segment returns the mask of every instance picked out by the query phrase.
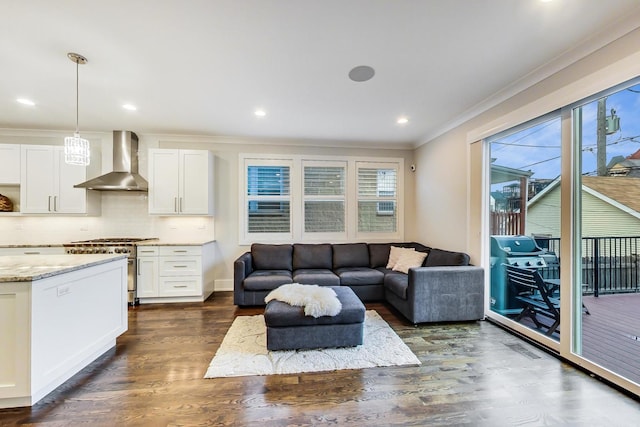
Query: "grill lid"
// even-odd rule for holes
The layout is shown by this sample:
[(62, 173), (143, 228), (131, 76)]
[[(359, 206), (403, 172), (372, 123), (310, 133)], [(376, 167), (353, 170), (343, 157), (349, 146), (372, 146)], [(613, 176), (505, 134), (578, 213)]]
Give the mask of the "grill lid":
[(536, 256), (546, 252), (536, 244), (535, 240), (531, 237), (522, 235), (516, 236), (504, 236), (491, 236), (491, 254), (494, 256), (498, 256), (503, 254), (507, 254), (513, 256)]

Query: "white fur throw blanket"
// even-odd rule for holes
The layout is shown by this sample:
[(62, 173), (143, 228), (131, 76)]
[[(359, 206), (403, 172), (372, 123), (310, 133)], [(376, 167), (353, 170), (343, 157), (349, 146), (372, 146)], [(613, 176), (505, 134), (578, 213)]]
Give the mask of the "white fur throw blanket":
[(323, 316), (335, 316), (341, 311), (342, 305), (333, 289), (316, 285), (305, 285), (295, 283), (291, 284), (282, 285), (269, 293), (265, 298), (265, 303), (275, 299), (289, 304), (293, 306), (303, 306), (305, 315), (317, 318)]

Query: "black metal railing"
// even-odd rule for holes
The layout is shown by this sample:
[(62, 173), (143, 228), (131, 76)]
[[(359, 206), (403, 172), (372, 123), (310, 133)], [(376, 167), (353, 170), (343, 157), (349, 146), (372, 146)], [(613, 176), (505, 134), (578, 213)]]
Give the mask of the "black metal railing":
[[(601, 294), (640, 292), (640, 236), (627, 236), (623, 237), (586, 237), (582, 239), (582, 277), (584, 294), (592, 294), (597, 297)], [(540, 246), (559, 256), (560, 252), (560, 238), (537, 238), (536, 240)], [(542, 270), (541, 274), (546, 278), (559, 278), (559, 266), (552, 265)]]

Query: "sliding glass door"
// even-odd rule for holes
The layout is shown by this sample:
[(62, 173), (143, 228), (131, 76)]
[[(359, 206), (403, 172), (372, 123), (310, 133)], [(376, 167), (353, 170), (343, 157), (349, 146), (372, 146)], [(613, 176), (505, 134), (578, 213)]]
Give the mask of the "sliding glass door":
[(491, 184), (490, 199), (490, 310), (508, 319), (512, 325), (557, 341), (559, 337), (560, 312), (559, 307), (559, 254), (561, 234), (560, 220), (561, 120), (559, 113), (554, 113), (505, 132), (490, 139), (491, 164), (490, 169)]
[(625, 388), (639, 391), (640, 383), (640, 78), (485, 139), (490, 160), (486, 165), (490, 179), (485, 191), (488, 210), (485, 241), (488, 258), (490, 304), (487, 317), (528, 337), (557, 352), (562, 356)]
[(579, 355), (616, 374), (640, 384), (640, 146), (640, 84), (612, 91), (574, 108), (574, 144), (579, 147), (580, 173), (575, 189), (579, 199), (580, 219), (576, 241), (578, 292), (583, 307), (575, 321), (575, 333), (580, 344), (573, 350)]

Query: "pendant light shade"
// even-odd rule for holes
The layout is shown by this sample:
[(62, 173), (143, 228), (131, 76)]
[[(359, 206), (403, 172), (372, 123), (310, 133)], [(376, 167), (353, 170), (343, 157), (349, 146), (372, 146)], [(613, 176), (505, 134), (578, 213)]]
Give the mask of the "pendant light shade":
[(88, 60), (81, 55), (74, 53), (68, 53), (67, 55), (70, 60), (76, 63), (76, 130), (73, 137), (65, 137), (64, 143), (65, 159), (65, 163), (69, 164), (85, 166), (90, 165), (90, 146), (88, 140), (80, 137), (78, 121), (79, 113), (79, 93), (78, 84), (79, 80), (78, 75), (78, 68), (80, 64), (85, 64)]

